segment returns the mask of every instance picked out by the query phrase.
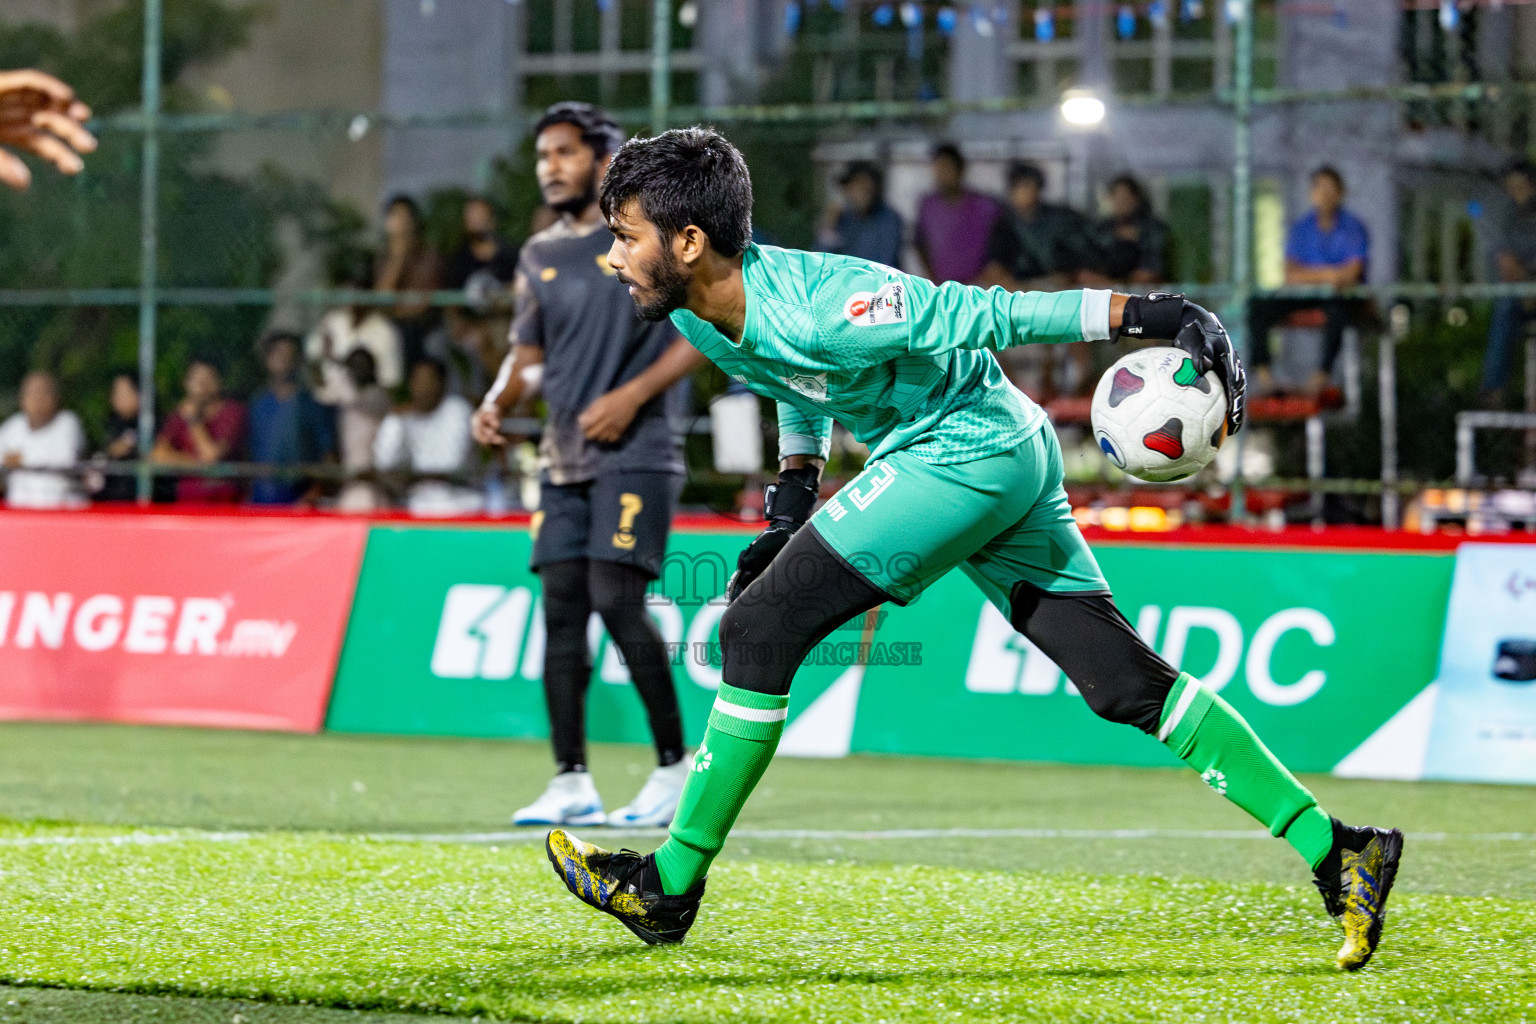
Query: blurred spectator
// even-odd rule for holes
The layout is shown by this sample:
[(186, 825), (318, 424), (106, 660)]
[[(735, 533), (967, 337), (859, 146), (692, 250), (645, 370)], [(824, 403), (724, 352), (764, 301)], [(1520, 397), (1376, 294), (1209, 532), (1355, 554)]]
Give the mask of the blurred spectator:
[[(1536, 167), (1522, 161), (1509, 167), (1503, 175), (1503, 187), (1509, 201), (1502, 213), (1494, 248), (1494, 270), (1498, 281), (1511, 283), (1531, 281), (1536, 275)], [(1483, 367), (1482, 390), (1484, 403), (1492, 407), (1503, 406), (1504, 393), (1513, 373), (1515, 352), (1523, 332), (1536, 318), (1536, 301), (1512, 297), (1495, 298)]]
[(1155, 216), (1143, 186), (1133, 176), (1123, 175), (1111, 181), (1107, 190), (1109, 215), (1095, 225), (1092, 238), (1098, 264), (1079, 278), (1084, 284), (1101, 287), (1113, 282), (1147, 285), (1166, 281), (1169, 231), (1166, 223)]
[[(1324, 164), (1311, 175), (1311, 212), (1293, 224), (1287, 236), (1285, 284), (1295, 286), (1323, 286), (1331, 290), (1351, 287), (1364, 281), (1369, 261), (1369, 239), (1366, 225), (1342, 206), (1346, 188), (1339, 171)], [(1255, 370), (1259, 394), (1275, 389), (1269, 331), (1287, 317), (1301, 310), (1320, 310), (1323, 315), (1323, 347), (1320, 363), (1306, 386), (1309, 394), (1320, 394), (1327, 386), (1343, 340), (1343, 333), (1353, 317), (1369, 311), (1369, 303), (1361, 300), (1258, 298), (1250, 302), (1249, 324), (1251, 353), (1249, 363)]]
[(5, 491), (7, 503), (16, 508), (59, 508), (81, 503), (70, 471), (78, 465), (86, 441), (80, 423), (73, 411), (61, 410), (57, 382), (51, 374), (36, 370), (22, 380), (20, 395), (20, 410), (0, 425), (0, 468), (5, 469)]
[[(401, 333), (378, 306), (356, 305), (334, 309), (326, 313), (305, 342), (306, 358), (319, 365), (317, 375), (322, 390), (328, 388), (332, 380), (344, 379), (343, 363), (350, 353), (359, 349), (367, 350), (374, 360), (378, 385), (391, 391), (404, 381)], [(363, 258), (352, 267), (338, 286), (358, 291), (366, 291), (372, 287), (374, 275), (371, 258)]]
[[(1087, 218), (1067, 207), (1046, 202), (1042, 198), (1045, 182), (1043, 171), (1033, 164), (1018, 161), (1009, 167), (1007, 204), (987, 238), (987, 263), (974, 283), (984, 287), (999, 286), (1010, 289), (1059, 290), (1072, 286), (1078, 273), (1096, 264)], [(998, 354), (998, 360), (1009, 380), (1039, 402), (1048, 402), (1064, 390), (1070, 392), (1090, 385), (1091, 355), (1088, 345), (1074, 345), (1066, 352), (1056, 352), (1057, 346), (1020, 346)]]
[[(136, 374), (127, 370), (121, 370), (114, 375), (109, 392), (109, 412), (106, 423), (104, 443), (97, 457), (105, 461), (120, 462), (138, 459), (140, 440), (138, 420), (141, 406), (141, 396)], [(134, 475), (127, 473), (109, 473), (101, 476), (101, 484), (95, 495), (97, 501), (128, 502), (137, 499), (137, 481)]]
[(830, 203), (818, 228), (818, 244), (827, 251), (856, 257), (899, 269), (904, 239), (904, 226), (901, 216), (884, 201), (884, 176), (875, 164), (857, 160), (850, 165), (839, 178), (840, 197)]
[(456, 363), (464, 356), (469, 359), (467, 388), (472, 391), (479, 391), (493, 378), (506, 349), (511, 317), (511, 283), (514, 279), (519, 249), (498, 234), (496, 210), (488, 199), (474, 195), (466, 201), (463, 211), (464, 242), (450, 260), (445, 286), (464, 292), (466, 306), (449, 310), (452, 339), (458, 350), (444, 353)]
[[(385, 249), (378, 266), (374, 284), (378, 291), (405, 291), (425, 293), (437, 290), (441, 282), (440, 258), (425, 239), (422, 215), (416, 202), (407, 196), (396, 195), (386, 204), (385, 227)], [(424, 295), (399, 298), (387, 311), (399, 330), (406, 363), (410, 364), (420, 358), (425, 349), (427, 335), (440, 323), (439, 311), (430, 304), (430, 296)]]
[(1039, 166), (1018, 161), (1009, 168), (1008, 204), (992, 228), (987, 241), (987, 263), (975, 283), (987, 287), (997, 285), (1013, 289), (1058, 290), (1072, 286), (1077, 274), (1094, 263), (1094, 254), (1089, 237), (1089, 224), (1084, 216), (1067, 207), (1042, 201), (1045, 177)]
[[(299, 381), (301, 339), (293, 332), (279, 331), (268, 334), (260, 344), (269, 384), (250, 402), (249, 451), (253, 462), (276, 467), (293, 467), (317, 464), (334, 456), (335, 438), (330, 414)], [(253, 481), (249, 501), (261, 505), (312, 504), (318, 493), (313, 482), (287, 476), (266, 476)]]
[(980, 274), (987, 261), (987, 240), (1001, 210), (995, 200), (963, 187), (965, 160), (953, 144), (943, 144), (934, 149), (931, 164), (936, 190), (921, 199), (916, 228), (915, 245), (931, 279), (936, 282), (955, 280), (969, 283)]
[(348, 476), (336, 503), (339, 510), (349, 512), (368, 511), (378, 506), (377, 492), (371, 481), (359, 478), (368, 476), (374, 468), (374, 445), (381, 423), (391, 410), (389, 397), (377, 381), (374, 357), (367, 349), (359, 348), (349, 353), (342, 363), (343, 372), (328, 382), (326, 388), (316, 395), (320, 401), (335, 408), (342, 468)]
[(462, 214), (465, 240), (450, 259), (444, 283), (447, 288), (466, 291), (471, 302), (489, 302), (497, 292), (507, 291), (515, 274), (519, 248), (498, 233), (496, 211), (489, 199), (473, 195), (465, 201)]
[(470, 431), (471, 406), (462, 396), (446, 393), (447, 371), (441, 361), (429, 358), (413, 363), (409, 378), (410, 402), (405, 409), (387, 416), (379, 427), (374, 446), (374, 464), (380, 472), (407, 471), (412, 478), (406, 505), (412, 513), (427, 515), (452, 515), (480, 511), (484, 498), (478, 489), (464, 486), (460, 479), (468, 470), (473, 447)]
[[(208, 358), (194, 357), (189, 364), (184, 377), (185, 396), (167, 419), (158, 436), (151, 457), (157, 463), (174, 466), (205, 466), (236, 459), (242, 452), (247, 429), (246, 409), (240, 402), (222, 397), (222, 378), (219, 368)], [(177, 480), (175, 493), (177, 502), (192, 504), (223, 504), (237, 502), (240, 494), (239, 483), (233, 480), (186, 475)]]

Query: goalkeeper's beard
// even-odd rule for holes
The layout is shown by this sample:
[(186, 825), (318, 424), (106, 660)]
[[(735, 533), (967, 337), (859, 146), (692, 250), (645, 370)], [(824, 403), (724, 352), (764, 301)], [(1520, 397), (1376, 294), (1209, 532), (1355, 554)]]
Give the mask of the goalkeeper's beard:
[[(660, 322), (686, 303), (689, 277), (681, 262), (669, 248), (664, 247), (654, 265), (643, 268), (652, 283), (635, 296), (637, 315), (648, 322)], [(640, 296), (647, 294), (653, 296), (647, 301)]]

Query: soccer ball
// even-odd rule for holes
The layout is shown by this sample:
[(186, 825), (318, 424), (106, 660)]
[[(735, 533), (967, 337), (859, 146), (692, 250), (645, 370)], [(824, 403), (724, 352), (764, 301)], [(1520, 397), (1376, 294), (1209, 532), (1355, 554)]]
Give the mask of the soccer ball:
[(1170, 482), (1190, 477), (1211, 462), (1226, 434), (1227, 396), (1214, 370), (1199, 375), (1189, 355), (1176, 347), (1155, 347), (1132, 352), (1115, 363), (1099, 381), (1092, 400), (1091, 417), (1095, 440), (1110, 462), (1132, 477), (1151, 482)]

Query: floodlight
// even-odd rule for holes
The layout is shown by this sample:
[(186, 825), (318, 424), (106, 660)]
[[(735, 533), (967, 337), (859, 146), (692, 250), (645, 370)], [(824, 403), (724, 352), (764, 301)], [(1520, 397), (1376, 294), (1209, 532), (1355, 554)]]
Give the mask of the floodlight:
[(1086, 89), (1073, 89), (1066, 92), (1061, 100), (1060, 111), (1061, 117), (1067, 124), (1078, 127), (1092, 127), (1102, 123), (1106, 115), (1106, 103), (1091, 91)]

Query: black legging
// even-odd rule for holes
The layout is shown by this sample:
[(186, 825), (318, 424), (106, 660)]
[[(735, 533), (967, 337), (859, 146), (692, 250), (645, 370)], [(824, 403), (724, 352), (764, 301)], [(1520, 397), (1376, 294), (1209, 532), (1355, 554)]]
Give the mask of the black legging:
[(796, 670), (812, 648), (837, 627), (890, 598), (844, 562), (823, 541), (812, 526), (804, 526), (756, 581), (724, 612), (719, 628), (723, 659), (722, 678), (732, 686), (772, 695), (787, 695)]
[[(809, 525), (801, 529), (765, 572), (725, 613), (720, 624), (724, 680), (730, 685), (768, 694), (787, 695), (794, 674), (809, 651), (839, 625), (890, 598), (840, 559)], [(1013, 588), (1011, 623), (1066, 673), (1098, 716), (1155, 734), (1166, 698), (1178, 676), (1178, 672), (1149, 648), (1106, 595), (1051, 595), (1022, 581)]]
[(643, 601), (650, 578), (636, 567), (576, 558), (540, 567), (547, 635), (544, 672), (544, 685), (555, 759), (561, 772), (586, 767), (585, 699), (593, 668), (587, 642), (587, 626), (591, 613), (596, 610), (623, 657), (645, 707), (660, 764), (669, 765), (682, 759), (684, 751), (680, 714), (666, 646)]
[(1178, 677), (1178, 671), (1155, 653), (1134, 629), (1107, 595), (1052, 595), (1021, 581), (1011, 595), (1011, 624), (1062, 669), (1097, 715), (1113, 722), (1131, 725), (1151, 735), (1156, 733), (1166, 699)]

